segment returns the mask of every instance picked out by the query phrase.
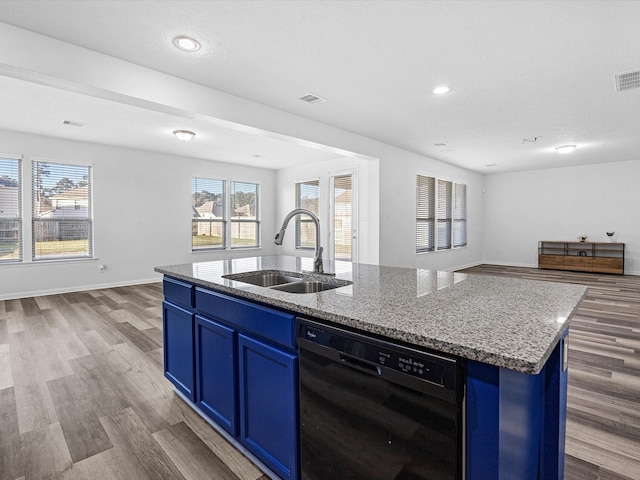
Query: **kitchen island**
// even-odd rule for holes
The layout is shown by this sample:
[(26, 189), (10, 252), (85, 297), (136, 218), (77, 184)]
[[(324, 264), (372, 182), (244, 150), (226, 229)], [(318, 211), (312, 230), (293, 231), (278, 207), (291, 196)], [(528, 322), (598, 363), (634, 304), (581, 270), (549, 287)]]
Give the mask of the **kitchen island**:
[[(336, 262), (326, 266), (344, 286), (316, 293), (297, 294), (244, 283), (241, 275), (259, 271), (302, 273), (312, 269), (312, 258), (269, 256), (178, 265), (155, 268), (165, 276), (165, 371), (183, 397), (247, 448), (281, 478), (299, 478), (297, 423), (297, 351), (295, 343), (295, 316), (299, 316), (417, 348), (445, 353), (463, 359), (466, 372), (464, 462), (465, 478), (562, 478), (566, 395), (566, 339), (570, 317), (586, 291), (585, 287), (457, 273)], [(274, 452), (262, 444), (269, 443), (268, 434), (258, 432), (253, 436), (267, 435), (262, 443), (250, 435), (248, 414), (260, 415), (246, 390), (248, 379), (252, 378), (251, 357), (241, 352), (259, 352), (259, 359), (268, 355), (279, 355), (274, 379), (287, 401), (279, 419), (269, 412), (271, 419), (285, 425), (286, 441), (273, 442)], [(216, 407), (211, 405), (218, 398), (206, 399), (208, 393), (221, 382), (228, 385), (229, 395)], [(208, 380), (203, 374), (204, 365), (218, 364), (219, 372)], [(223, 366), (210, 352), (226, 351), (222, 358), (237, 358)], [(268, 364), (257, 365), (262, 373), (270, 371)], [(280, 452), (281, 444), (290, 446)]]

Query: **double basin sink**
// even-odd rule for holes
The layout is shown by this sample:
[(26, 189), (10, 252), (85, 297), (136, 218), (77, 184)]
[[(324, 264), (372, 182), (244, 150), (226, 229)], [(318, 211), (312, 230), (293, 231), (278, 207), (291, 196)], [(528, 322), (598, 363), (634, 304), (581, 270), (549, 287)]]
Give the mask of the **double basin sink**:
[(303, 294), (308, 293), (316, 293), (341, 287), (351, 285), (352, 282), (345, 280), (337, 279), (330, 277), (324, 279), (322, 274), (312, 274), (306, 275), (293, 272), (271, 271), (256, 271), (243, 273), (224, 275), (223, 278), (231, 280), (250, 284), (275, 290), (291, 293)]

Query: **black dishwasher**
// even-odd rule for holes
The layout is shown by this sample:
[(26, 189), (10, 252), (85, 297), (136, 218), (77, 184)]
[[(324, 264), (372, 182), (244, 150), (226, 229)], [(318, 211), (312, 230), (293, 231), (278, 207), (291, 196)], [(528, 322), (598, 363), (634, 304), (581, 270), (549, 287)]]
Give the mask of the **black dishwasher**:
[(304, 319), (297, 319), (297, 344), (299, 348), (301, 469), (302, 480), (419, 480), (462, 479), (462, 449), (464, 377), (462, 360), (440, 354), (428, 353)]

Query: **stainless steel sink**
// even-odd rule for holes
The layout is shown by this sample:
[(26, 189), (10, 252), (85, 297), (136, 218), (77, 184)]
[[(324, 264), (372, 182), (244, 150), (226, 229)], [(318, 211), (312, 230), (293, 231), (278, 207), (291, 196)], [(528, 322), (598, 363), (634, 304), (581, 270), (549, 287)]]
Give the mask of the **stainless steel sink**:
[(285, 284), (272, 287), (272, 290), (277, 290), (292, 293), (314, 293), (337, 288), (345, 285), (342, 285), (333, 283), (316, 281), (300, 281), (298, 282)]
[(302, 281), (303, 277), (294, 276), (294, 274), (288, 274), (273, 272), (266, 272), (262, 273), (257, 273), (252, 275), (238, 274), (225, 275), (223, 278), (264, 287), (268, 287)]
[(275, 290), (299, 294), (320, 292), (333, 289), (353, 284), (349, 281), (330, 277), (330, 280), (324, 281), (324, 277), (313, 274), (303, 274), (294, 272), (280, 271), (257, 271), (225, 275), (222, 278), (268, 288)]

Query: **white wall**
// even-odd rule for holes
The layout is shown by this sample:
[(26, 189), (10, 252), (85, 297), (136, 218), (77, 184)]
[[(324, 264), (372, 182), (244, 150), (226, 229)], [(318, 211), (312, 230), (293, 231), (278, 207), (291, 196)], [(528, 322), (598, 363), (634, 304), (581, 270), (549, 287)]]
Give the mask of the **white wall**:
[(640, 204), (640, 190), (637, 183), (640, 178), (640, 160), (634, 161), (489, 175), (485, 177), (484, 212), (484, 263), (537, 267), (537, 241), (544, 240), (573, 241), (579, 235), (587, 235), (589, 241), (608, 241), (605, 231), (616, 231), (614, 241), (625, 242), (625, 273), (640, 275), (640, 216), (637, 209)]
[[(482, 232), (483, 218), (482, 175), (409, 152), (399, 155), (394, 152), (390, 152), (380, 163), (380, 233), (380, 264), (437, 270), (450, 270), (478, 264), (482, 258), (483, 244)], [(467, 232), (468, 246), (459, 249), (419, 254), (415, 253), (416, 215), (416, 177), (417, 173), (467, 184)]]
[[(368, 218), (366, 260), (373, 263), (377, 259), (380, 264), (448, 270), (478, 263), (482, 260), (482, 204), (480, 175), (359, 135), (199, 85), (5, 24), (0, 24), (0, 43), (14, 46), (10, 49), (0, 49), (0, 73), (31, 81), (40, 82), (139, 107), (171, 112), (177, 109), (187, 116), (200, 115), (223, 123), (231, 122), (354, 153), (353, 158), (378, 158), (378, 168), (369, 169)], [(418, 172), (466, 183), (468, 187), (469, 224), (468, 229), (469, 247), (453, 251), (415, 255), (415, 176)], [(59, 288), (72, 285), (90, 287), (98, 282), (122, 281), (148, 278), (149, 267), (137, 268), (126, 257), (120, 274), (106, 272), (96, 279), (93, 267), (81, 266), (59, 270), (61, 275), (71, 272), (72, 279), (65, 279)], [(183, 166), (208, 168), (209, 162), (191, 160), (140, 152), (138, 156), (147, 160), (145, 165), (153, 167), (154, 182), (159, 186), (166, 186), (177, 175), (191, 176)], [(151, 267), (158, 264), (188, 262), (206, 257), (186, 253), (173, 232), (161, 240), (163, 251), (141, 252)], [(270, 222), (276, 228), (282, 219), (267, 218), (268, 210), (263, 209), (263, 250), (251, 253), (268, 255), (275, 251), (265, 232)], [(20, 284), (12, 289), (26, 294), (42, 288), (21, 280)], [(100, 247), (112, 254), (110, 258), (102, 258), (104, 251), (97, 251), (105, 264), (114, 263), (116, 250), (109, 244)], [(126, 226), (147, 231), (150, 227), (142, 220), (131, 219)], [(69, 147), (64, 155), (82, 156), (82, 151)], [(105, 233), (108, 242), (119, 239), (109, 230)], [(251, 172), (255, 170), (226, 166), (239, 172)], [(109, 175), (116, 178), (120, 171), (114, 167)], [(40, 283), (50, 285), (48, 273)], [(279, 205), (276, 212), (286, 211), (288, 207)], [(96, 147), (96, 151), (114, 151), (104, 147)], [(172, 211), (172, 219), (183, 218)], [(121, 162), (124, 173), (128, 170), (125, 162)], [(7, 278), (3, 267), (0, 279)], [(109, 221), (105, 229), (113, 228)], [(55, 274), (58, 270), (46, 270)]]
[[(276, 222), (274, 213), (275, 197), (275, 171), (148, 152), (4, 131), (0, 131), (1, 152), (24, 155), (24, 167), (29, 168), (31, 156), (61, 162), (87, 163), (93, 166), (93, 189), (95, 261), (83, 261), (11, 264), (0, 265), (0, 299), (22, 297), (37, 294), (88, 289), (103, 286), (134, 284), (161, 279), (153, 270), (155, 266), (242, 256), (271, 255), (274, 251), (270, 233)], [(217, 252), (191, 252), (191, 180), (193, 176), (200, 176), (260, 183), (263, 248)], [(25, 185), (23, 199), (29, 205), (29, 185)], [(98, 272), (99, 263), (108, 267), (102, 274)], [(31, 177), (23, 175), (25, 180)]]
[[(330, 195), (329, 186), (330, 172), (348, 169), (355, 169), (357, 173), (358, 212), (357, 213), (359, 238), (358, 245), (358, 263), (378, 264), (379, 255), (379, 217), (378, 194), (379, 187), (378, 160), (374, 159), (368, 160), (342, 157), (329, 161), (282, 169), (277, 172), (276, 179), (277, 197), (276, 195), (278, 230), (287, 213), (295, 208), (295, 183), (305, 181), (319, 179), (320, 187), (320, 195), (319, 216), (321, 224), (321, 243), (324, 248), (323, 258), (329, 259), (328, 208)], [(313, 251), (295, 249), (295, 239), (293, 223), (292, 222), (284, 241), (282, 247), (277, 247), (277, 253), (313, 257)]]

